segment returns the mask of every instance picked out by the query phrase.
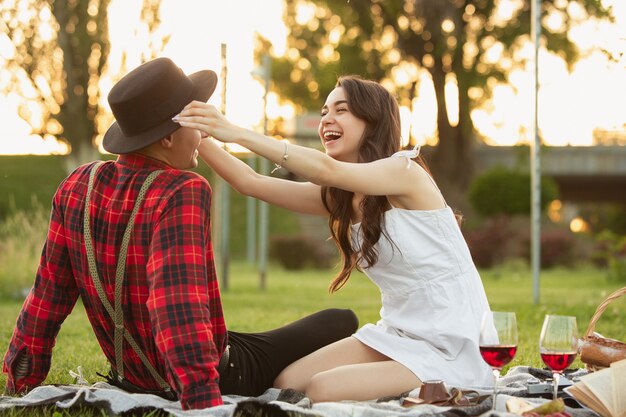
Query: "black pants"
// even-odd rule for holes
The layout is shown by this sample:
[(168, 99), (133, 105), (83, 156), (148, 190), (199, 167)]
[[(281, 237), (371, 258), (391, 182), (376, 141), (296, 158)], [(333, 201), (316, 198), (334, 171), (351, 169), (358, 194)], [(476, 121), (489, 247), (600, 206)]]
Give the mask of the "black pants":
[(226, 367), (220, 374), (220, 391), (224, 395), (258, 396), (273, 385), (275, 379), (283, 369), (293, 362), (322, 347), (349, 336), (355, 332), (358, 326), (358, 320), (353, 311), (345, 309), (326, 309), (313, 314), (287, 325), (274, 330), (260, 333), (244, 333), (228, 331), (229, 359)]

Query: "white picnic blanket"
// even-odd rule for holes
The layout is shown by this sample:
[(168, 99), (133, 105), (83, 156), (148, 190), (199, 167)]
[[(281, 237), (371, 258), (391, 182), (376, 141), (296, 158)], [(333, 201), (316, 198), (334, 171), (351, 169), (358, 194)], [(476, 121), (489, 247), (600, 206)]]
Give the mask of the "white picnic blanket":
[[(60, 386), (46, 385), (38, 387), (21, 397), (0, 396), (0, 413), (4, 410), (14, 408), (44, 406), (54, 405), (63, 409), (75, 407), (96, 407), (105, 411), (111, 416), (133, 411), (149, 413), (154, 410), (162, 410), (174, 416), (187, 417), (205, 416), (226, 417), (267, 416), (316, 417), (409, 417), (424, 416), (455, 417), (489, 415), (503, 417), (510, 414), (506, 412), (505, 401), (512, 396), (527, 397), (527, 385), (547, 375), (545, 371), (519, 366), (511, 369), (500, 381), (498, 398), (495, 412), (491, 413), (491, 398), (487, 399), (478, 405), (463, 407), (442, 407), (430, 405), (420, 405), (409, 407), (402, 407), (402, 397), (383, 399), (361, 402), (348, 401), (319, 403), (313, 404), (301, 393), (291, 390), (270, 389), (258, 397), (223, 396), (224, 405), (201, 410), (183, 410), (180, 403), (166, 400), (154, 395), (128, 393), (101, 381), (91, 385), (66, 385)], [(586, 409), (568, 407), (566, 411), (574, 417), (596, 417), (594, 413)], [(539, 404), (548, 400), (540, 398), (525, 398), (529, 402)], [(572, 378), (585, 374), (583, 369), (568, 375)], [(419, 388), (407, 394), (417, 398)], [(489, 394), (490, 390), (479, 390), (480, 394)]]

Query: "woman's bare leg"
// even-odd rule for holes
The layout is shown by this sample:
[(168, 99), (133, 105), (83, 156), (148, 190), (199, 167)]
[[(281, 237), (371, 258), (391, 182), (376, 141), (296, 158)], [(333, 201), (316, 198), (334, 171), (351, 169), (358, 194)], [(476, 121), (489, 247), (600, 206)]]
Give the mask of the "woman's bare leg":
[(376, 399), (382, 397), (398, 395), (416, 388), (423, 383), (407, 368), (398, 362), (391, 360), (384, 361), (346, 365), (318, 373), (313, 376), (305, 392), (307, 396), (313, 403), (322, 402), (347, 400), (362, 401)]
[(323, 347), (300, 359), (287, 366), (278, 376), (274, 382), (274, 387), (283, 389), (290, 388), (304, 392), (312, 377), (317, 373), (341, 366), (350, 364), (372, 362), (389, 360), (389, 358), (370, 348), (362, 343), (354, 337), (348, 337)]
[(390, 359), (386, 356), (362, 343), (354, 337), (348, 337), (318, 350), (291, 364), (281, 372), (274, 382), (274, 386), (278, 388), (290, 388), (305, 392), (313, 402), (339, 400), (360, 400), (377, 398), (383, 396), (399, 394), (421, 385), (420, 380), (410, 371), (402, 365)]

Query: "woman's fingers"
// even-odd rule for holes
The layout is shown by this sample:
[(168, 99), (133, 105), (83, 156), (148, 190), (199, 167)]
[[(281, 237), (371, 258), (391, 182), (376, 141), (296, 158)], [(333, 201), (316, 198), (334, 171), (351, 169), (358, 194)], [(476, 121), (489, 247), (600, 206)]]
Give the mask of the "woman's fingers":
[(221, 114), (215, 106), (205, 103), (198, 101), (192, 101), (184, 107), (179, 115), (187, 116), (188, 115), (204, 115), (217, 114)]
[(238, 128), (227, 120), (223, 114), (214, 106), (209, 104), (197, 101), (193, 101), (186, 106), (179, 114), (171, 119), (182, 126), (199, 130), (223, 142), (228, 142), (236, 140)]
[(200, 123), (196, 123), (189, 121), (178, 120), (177, 123), (178, 123), (182, 126), (200, 130), (201, 131), (210, 135), (211, 135), (211, 131), (206, 128), (206, 125)]

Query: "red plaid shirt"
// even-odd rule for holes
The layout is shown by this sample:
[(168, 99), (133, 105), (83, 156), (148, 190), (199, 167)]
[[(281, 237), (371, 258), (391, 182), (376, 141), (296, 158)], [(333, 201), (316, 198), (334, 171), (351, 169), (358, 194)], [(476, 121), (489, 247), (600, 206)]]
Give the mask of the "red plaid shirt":
[[(211, 243), (210, 216), (211, 190), (207, 180), (192, 172), (176, 170), (158, 161), (136, 154), (128, 154), (101, 166), (95, 178), (90, 210), (94, 252), (99, 274), (109, 299), (113, 305), (116, 266), (123, 235), (140, 188), (149, 173), (157, 169), (165, 169), (150, 187), (135, 220), (135, 226), (129, 243), (123, 297), (125, 325), (154, 367), (176, 392), (184, 408), (203, 408), (222, 404), (216, 368), (226, 345), (226, 332)], [(115, 364), (114, 325), (101, 302), (89, 273), (83, 234), (83, 212), (91, 163), (80, 167), (65, 179), (54, 196), (49, 230), (34, 284), (21, 310), (4, 362), (3, 371), (8, 374), (7, 392), (20, 392), (39, 385), (46, 377), (50, 367), (51, 354), (58, 331), (80, 296), (100, 345), (110, 363)], [(126, 341), (124, 347), (125, 377), (133, 384), (148, 389), (160, 389)], [(16, 359), (25, 354), (29, 361), (27, 376), (15, 378)]]

